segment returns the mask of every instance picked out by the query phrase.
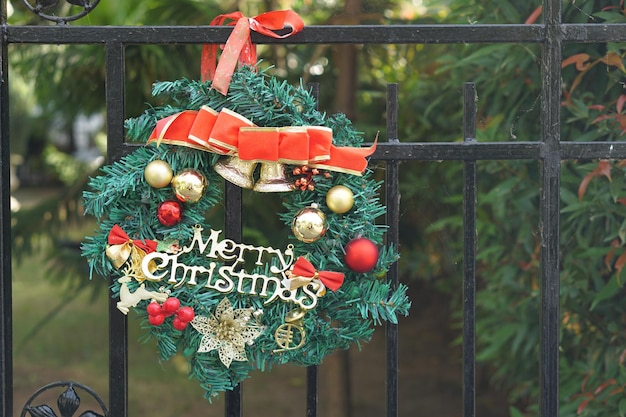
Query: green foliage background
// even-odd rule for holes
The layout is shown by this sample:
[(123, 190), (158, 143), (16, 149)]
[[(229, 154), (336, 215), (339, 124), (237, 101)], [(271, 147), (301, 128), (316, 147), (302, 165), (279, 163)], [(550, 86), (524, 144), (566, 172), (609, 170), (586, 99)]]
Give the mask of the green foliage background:
[[(561, 342), (560, 391), (562, 416), (587, 416), (626, 415), (625, 327), (626, 321), (622, 268), (626, 262), (625, 166), (619, 161), (563, 161), (561, 192)], [(368, 135), (384, 126), (385, 84), (400, 82), (400, 137), (402, 141), (461, 141), (462, 85), (468, 80), (476, 83), (478, 94), (478, 141), (540, 140), (540, 46), (531, 44), (464, 44), (460, 45), (358, 45), (358, 64), (355, 125)], [(505, 390), (511, 405), (510, 416), (535, 415), (538, 396), (539, 320), (539, 163), (534, 161), (482, 161), (478, 163), (479, 187), (478, 205), (479, 281), (477, 325), (478, 359), (491, 377), (492, 384)], [(171, 3), (152, 0), (140, 2), (103, 2), (82, 24), (206, 24), (217, 14), (238, 9), (250, 15), (273, 8), (290, 7), (304, 17), (307, 24), (524, 23), (540, 5), (540, 0), (457, 0), (416, 2), (363, 0), (358, 22), (346, 20), (345, 2), (249, 2), (221, 4), (188, 0)], [(425, 280), (439, 290), (448, 292), (456, 307), (460, 301), (462, 245), (461, 237), (461, 164), (456, 162), (404, 164), (402, 168), (401, 270), (406, 272), (405, 280)], [(626, 127), (624, 120), (624, 44), (566, 44), (562, 58), (574, 60), (563, 68), (562, 141), (621, 140)], [(86, 111), (101, 111), (103, 80), (102, 50), (96, 46), (40, 47), (19, 45), (12, 57), (12, 64), (21, 76), (34, 82), (33, 93), (38, 103), (50, 103), (49, 113), (74, 114), (78, 101)], [(152, 99), (148, 95), (152, 81), (185, 77), (197, 78), (199, 47), (138, 46), (127, 49), (128, 115), (137, 116)], [(275, 66), (272, 72), (293, 82), (313, 81), (321, 84), (320, 109), (333, 109), (338, 75), (336, 50), (330, 46), (260, 47), (261, 57)], [(623, 4), (618, 0), (563, 0), (563, 22), (625, 23)], [(15, 21), (28, 19), (16, 6)]]

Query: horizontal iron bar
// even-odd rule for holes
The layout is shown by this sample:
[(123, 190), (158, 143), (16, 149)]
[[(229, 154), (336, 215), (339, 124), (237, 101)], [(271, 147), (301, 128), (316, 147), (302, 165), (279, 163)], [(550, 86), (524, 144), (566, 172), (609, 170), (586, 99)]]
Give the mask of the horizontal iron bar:
[[(362, 44), (410, 44), (441, 43), (519, 43), (542, 42), (545, 38), (545, 29), (543, 25), (472, 25), (408, 25), (308, 26), (299, 34), (283, 39), (275, 39), (252, 33), (252, 41), (257, 43), (308, 44), (332, 44), (339, 43)], [(42, 44), (57, 43), (64, 44), (105, 43), (109, 41), (116, 41), (128, 44), (163, 44), (224, 43), (232, 31), (232, 27), (187, 26), (38, 26), (7, 26), (7, 39), (9, 43), (35, 43)], [(586, 30), (582, 28), (576, 31), (570, 30), (579, 38)], [(610, 34), (610, 40), (617, 40)]]
[[(536, 43), (545, 41), (545, 27), (541, 25), (512, 24), (508, 25), (406, 25), (308, 26), (299, 34), (283, 39), (275, 39), (252, 33), (254, 43), (310, 44), (332, 44), (339, 43), (362, 44), (427, 44), (450, 43)], [(224, 43), (233, 28), (227, 27), (189, 26), (6, 26), (8, 43), (65, 44), (82, 44), (87, 43), (98, 44), (114, 41), (130, 44), (187, 44), (212, 42), (217, 43)], [(562, 24), (560, 32), (560, 36), (564, 42), (584, 43), (595, 42), (615, 42), (626, 41), (626, 24)]]
[[(433, 161), (456, 160), (506, 160), (543, 159), (545, 154), (545, 144), (540, 142), (418, 142), (379, 142), (371, 159), (383, 161), (395, 160), (402, 161)], [(560, 142), (560, 160), (587, 159), (626, 159), (626, 142)], [(136, 148), (144, 145), (124, 143), (125, 155), (131, 152)]]

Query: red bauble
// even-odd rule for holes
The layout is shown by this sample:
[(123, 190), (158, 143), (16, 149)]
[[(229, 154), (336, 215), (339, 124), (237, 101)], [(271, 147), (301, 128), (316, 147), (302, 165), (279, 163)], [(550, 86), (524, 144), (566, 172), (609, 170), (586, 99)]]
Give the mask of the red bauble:
[(191, 322), (194, 318), (195, 316), (193, 308), (192, 308), (188, 306), (184, 306), (179, 309), (177, 313), (177, 318), (186, 323)]
[(155, 326), (159, 326), (164, 323), (165, 317), (163, 314), (158, 314), (156, 315), (149, 315), (148, 319), (150, 323), (151, 324)]
[(367, 238), (359, 237), (350, 241), (346, 246), (344, 260), (347, 266), (353, 271), (359, 273), (365, 273), (371, 271), (375, 266), (378, 260), (379, 254), (379, 250), (376, 244)]
[(179, 223), (182, 219), (183, 210), (182, 205), (179, 201), (173, 200), (168, 200), (159, 204), (157, 211), (157, 217), (160, 223), (165, 226), (170, 227), (175, 225)]
[(155, 316), (161, 314), (162, 312), (161, 305), (155, 301), (151, 301), (148, 305), (146, 309), (147, 313), (151, 316)]
[(173, 297), (168, 297), (165, 301), (162, 306), (162, 312), (168, 315), (175, 313), (178, 310), (180, 306), (180, 302), (177, 298)]
[(173, 327), (177, 330), (181, 331), (184, 330), (188, 323), (181, 320), (177, 317), (175, 317), (172, 322)]

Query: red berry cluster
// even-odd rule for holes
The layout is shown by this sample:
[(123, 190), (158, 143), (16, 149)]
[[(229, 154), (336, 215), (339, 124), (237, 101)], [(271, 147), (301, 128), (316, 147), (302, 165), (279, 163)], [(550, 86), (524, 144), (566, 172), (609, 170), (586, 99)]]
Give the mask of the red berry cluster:
[(292, 172), (294, 176), (302, 176), (295, 181), (295, 185), (302, 191), (308, 190), (313, 192), (315, 185), (314, 176), (322, 174), (325, 178), (329, 178), (330, 174), (326, 172), (322, 173), (319, 169), (315, 168), (311, 168), (306, 165), (302, 165), (294, 168)]
[(180, 307), (180, 301), (174, 297), (168, 297), (162, 305), (155, 301), (150, 302), (147, 307), (148, 319), (151, 324), (155, 326), (159, 326), (164, 322), (166, 317), (173, 315), (176, 315), (172, 322), (174, 328), (181, 331), (186, 327), (187, 323), (191, 322), (195, 316), (193, 308), (186, 306)]

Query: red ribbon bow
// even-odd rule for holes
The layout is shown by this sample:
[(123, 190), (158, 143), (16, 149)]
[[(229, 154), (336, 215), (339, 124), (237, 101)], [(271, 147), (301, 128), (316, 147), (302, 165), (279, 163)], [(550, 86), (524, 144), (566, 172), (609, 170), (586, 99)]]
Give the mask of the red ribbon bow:
[(299, 257), (295, 263), (291, 272), (291, 276), (306, 278), (310, 280), (319, 279), (323, 285), (333, 291), (337, 291), (343, 283), (344, 279), (344, 274), (342, 273), (330, 271), (317, 271), (313, 265), (308, 260), (303, 257)]
[(145, 253), (155, 252), (157, 248), (157, 242), (150, 240), (133, 240), (126, 234), (120, 226), (116, 224), (112, 228), (108, 236), (108, 243), (109, 245), (106, 250), (106, 254), (111, 260), (116, 268), (120, 268), (128, 259), (132, 253), (133, 247), (141, 250)]
[[(217, 57), (217, 44), (205, 44), (202, 52), (201, 67), (202, 81), (212, 80), (212, 86), (223, 95), (227, 94), (229, 84), (237, 62), (241, 64), (254, 65), (257, 61), (255, 45), (251, 42), (250, 30), (272, 38), (285, 38), (301, 31), (304, 27), (304, 23), (298, 14), (290, 10), (267, 12), (251, 18), (246, 17), (240, 12), (235, 12), (218, 16), (209, 25), (218, 26), (229, 20), (228, 26), (235, 26), (225, 45), (219, 63), (216, 67)], [(290, 28), (290, 32), (280, 35), (273, 31)]]
[(225, 155), (238, 155), (241, 160), (263, 162), (275, 162), (291, 164), (304, 164), (310, 167), (360, 176), (367, 166), (367, 158), (376, 150), (376, 142), (368, 148), (341, 146), (332, 145), (332, 129), (322, 126), (258, 127), (245, 117), (226, 108), (218, 112), (204, 105), (198, 111), (188, 110), (158, 120), (155, 128), (149, 137), (148, 142), (164, 143), (180, 146), (184, 146)]

